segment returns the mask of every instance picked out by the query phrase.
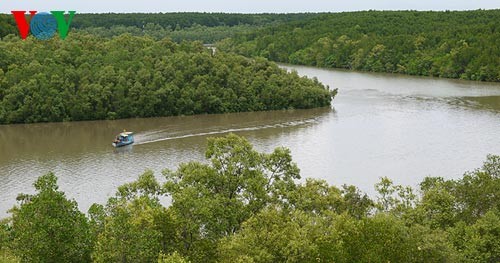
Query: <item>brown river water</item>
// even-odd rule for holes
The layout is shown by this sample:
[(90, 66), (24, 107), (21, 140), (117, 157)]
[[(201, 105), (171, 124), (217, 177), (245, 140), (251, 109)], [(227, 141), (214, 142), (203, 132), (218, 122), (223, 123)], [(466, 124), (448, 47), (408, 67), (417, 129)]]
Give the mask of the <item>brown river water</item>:
[[(86, 211), (93, 202), (103, 203), (114, 194), (118, 186), (134, 180), (147, 169), (153, 169), (161, 182), (161, 171), (166, 168), (175, 169), (179, 163), (194, 160), (203, 160), (207, 137), (224, 135), (230, 132), (247, 137), (259, 151), (271, 152), (274, 147), (283, 146), (290, 148), (294, 159), (301, 169), (303, 178), (311, 177), (324, 179), (333, 185), (353, 184), (369, 194), (374, 195), (374, 184), (384, 175), (400, 184), (415, 186), (426, 176), (441, 176), (447, 178), (460, 178), (464, 172), (479, 167), (488, 154), (500, 154), (500, 83), (482, 83), (466, 81), (318, 69), (318, 68), (282, 65), (307, 77), (316, 77), (325, 84), (340, 91), (330, 108), (299, 110), (123, 120), (0, 126), (0, 218), (16, 203), (15, 198), (20, 193), (34, 193), (33, 184), (37, 177), (50, 171), (58, 175), (60, 188), (77, 201), (82, 211)], [(114, 136), (124, 129), (136, 132), (136, 144), (115, 150), (111, 145)]]

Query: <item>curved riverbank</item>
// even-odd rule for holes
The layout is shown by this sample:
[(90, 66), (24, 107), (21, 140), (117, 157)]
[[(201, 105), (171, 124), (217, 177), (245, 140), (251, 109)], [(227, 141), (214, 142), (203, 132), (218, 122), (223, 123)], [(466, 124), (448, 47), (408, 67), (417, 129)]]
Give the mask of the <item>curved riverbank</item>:
[[(259, 151), (269, 151), (278, 146), (288, 146), (304, 177), (321, 178), (334, 185), (351, 184), (370, 194), (374, 193), (373, 186), (381, 176), (387, 176), (399, 184), (415, 186), (426, 176), (431, 175), (454, 178), (469, 170), (479, 167), (487, 154), (499, 154), (498, 128), (500, 124), (500, 104), (494, 103), (500, 96), (500, 88), (498, 84), (393, 75), (318, 69), (310, 67), (284, 66), (289, 70), (296, 69), (298, 73), (339, 88), (333, 110), (329, 108), (302, 110), (261, 112), (100, 121), (6, 125), (0, 127), (0, 212), (5, 213), (19, 192), (30, 192), (32, 182), (40, 175), (52, 171), (58, 175), (61, 188), (68, 196), (77, 200), (84, 212), (92, 202), (103, 202), (119, 185), (133, 180), (147, 168), (159, 173), (165, 168), (176, 169), (176, 164), (192, 160), (202, 160), (206, 137), (222, 135), (230, 131), (248, 138)], [(137, 144), (129, 148), (116, 150), (110, 145), (115, 135), (124, 129), (137, 132)]]

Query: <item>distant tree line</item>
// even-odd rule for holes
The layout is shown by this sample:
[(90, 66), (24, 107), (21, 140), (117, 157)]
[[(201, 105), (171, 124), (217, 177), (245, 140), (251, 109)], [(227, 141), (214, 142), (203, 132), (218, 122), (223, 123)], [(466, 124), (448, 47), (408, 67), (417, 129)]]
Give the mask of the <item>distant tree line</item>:
[(12, 15), (2, 14), (0, 14), (0, 38), (2, 38), (10, 34), (19, 34), (18, 32), (17, 26), (14, 19)]
[(435, 12), (405, 11), (371, 11), (325, 14), (315, 17), (266, 27), (255, 32), (243, 33), (218, 45), (221, 49), (233, 51), (248, 56), (262, 56), (274, 61), (331, 68), (342, 68), (358, 70), (395, 73), (486, 81), (500, 81), (500, 10), (475, 10), (477, 11)]
[[(429, 177), (421, 182), (417, 191), (409, 187), (394, 185), (390, 179), (384, 177), (375, 187), (379, 195), (373, 199), (362, 193), (354, 186), (332, 186), (321, 180), (307, 179), (299, 184), (300, 173), (287, 148), (277, 148), (271, 153), (257, 153), (246, 139), (233, 135), (209, 139), (206, 153), (207, 163), (193, 162), (180, 164), (177, 171), (163, 171), (164, 183), (159, 183), (151, 171), (145, 172), (137, 181), (120, 186), (115, 196), (111, 197), (105, 205), (94, 204), (86, 215), (80, 212), (75, 201), (67, 199), (64, 193), (58, 190), (55, 174), (44, 175), (35, 182), (36, 194), (17, 196), (18, 204), (10, 211), (11, 216), (0, 222), (0, 261), (5, 262), (254, 262), (381, 262), (500, 262), (500, 156), (489, 155), (481, 168), (464, 174), (463, 178), (448, 180), (438, 177)], [(164, 206), (161, 201), (168, 197), (172, 199), (170, 205)]]
[[(500, 10), (475, 10), (477, 11), (432, 12), (410, 11), (371, 11), (340, 13), (300, 14), (235, 14), (213, 13), (119, 14), (79, 14), (73, 19), (72, 28), (76, 31), (82, 31), (102, 37), (112, 37), (127, 33), (137, 36), (148, 36), (156, 39), (171, 38), (176, 42), (197, 40), (206, 43), (221, 41), (218, 46), (222, 50), (231, 51), (247, 56), (262, 56), (274, 61), (323, 67), (395, 73), (486, 81), (500, 81), (500, 46), (497, 41), (500, 37)], [(11, 15), (0, 15), (0, 37), (18, 33)]]
[(156, 24), (166, 28), (170, 28), (173, 30), (177, 30), (191, 27), (195, 25), (200, 25), (209, 27), (246, 25), (261, 26), (275, 23), (288, 22), (296, 20), (302, 20), (306, 18), (317, 16), (319, 14), (311, 13), (281, 14), (262, 14), (210, 13), (181, 12), (177, 13), (147, 13), (117, 14), (113, 13), (103, 14), (78, 14), (75, 18), (73, 24), (75, 28), (101, 27), (108, 28), (119, 25), (124, 26), (132, 26), (141, 28), (149, 23)]
[(238, 33), (251, 32), (260, 27), (279, 24), (297, 20), (301, 20), (320, 15), (312, 13), (282, 14), (245, 14), (211, 13), (160, 13), (144, 14), (140, 13), (134, 14), (111, 14), (78, 14), (75, 18), (73, 24), (75, 29), (106, 37), (116, 36), (125, 33), (130, 33), (137, 36), (147, 35), (159, 39), (166, 37), (171, 38), (174, 42), (189, 41), (201, 41), (205, 43), (214, 43), (223, 39), (232, 37)]
[(329, 106), (335, 93), (317, 81), (302, 77), (295, 73), (284, 70), (264, 59), (250, 59), (242, 56), (220, 52), (213, 53), (199, 42), (185, 42), (177, 44), (168, 39), (156, 40), (149, 37), (135, 37), (127, 34), (112, 38), (102, 38), (87, 34), (72, 33), (66, 40), (39, 41), (32, 38), (23, 41), (17, 36), (5, 37), (0, 43), (0, 124), (69, 121), (198, 114), (322, 107)]
[(174, 30), (169, 27), (164, 28), (164, 27), (158, 24), (149, 23), (140, 28), (141, 27), (118, 25), (109, 28), (99, 27), (89, 27), (74, 30), (77, 32), (82, 32), (92, 34), (101, 37), (109, 38), (128, 33), (134, 36), (146, 36), (158, 39), (169, 38), (175, 42), (179, 43), (183, 41), (200, 41), (206, 44), (212, 44), (227, 38), (230, 38), (240, 33), (250, 32), (255, 30), (258, 26), (248, 25), (222, 26), (216, 26), (212, 27), (196, 24), (182, 29)]
[[(213, 43), (233, 36), (237, 33), (250, 32), (260, 27), (304, 19), (319, 15), (311, 13), (283, 14), (238, 14), (216, 13), (154, 13), (146, 14), (142, 13), (128, 14), (117, 14), (113, 13), (103, 14), (81, 14), (77, 13), (72, 22), (71, 29), (78, 31), (90, 32), (99, 36), (110, 37), (117, 36), (125, 33), (129, 33), (135, 36), (149, 35), (158, 39), (168, 37), (177, 42), (198, 40), (207, 43)], [(10, 34), (19, 34), (12, 15), (6, 14), (0, 14), (0, 39)], [(27, 19), (29, 22), (29, 15)]]

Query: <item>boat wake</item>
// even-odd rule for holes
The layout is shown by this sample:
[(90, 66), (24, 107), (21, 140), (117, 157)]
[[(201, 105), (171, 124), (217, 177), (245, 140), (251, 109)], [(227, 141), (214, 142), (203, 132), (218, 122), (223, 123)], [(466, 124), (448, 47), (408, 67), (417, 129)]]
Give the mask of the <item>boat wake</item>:
[(238, 128), (231, 128), (211, 131), (172, 136), (160, 138), (150, 139), (146, 138), (154, 134), (159, 134), (163, 132), (161, 131), (149, 132), (145, 134), (136, 134), (136, 140), (135, 145), (141, 145), (159, 142), (171, 140), (181, 139), (193, 137), (206, 136), (212, 135), (232, 133), (259, 130), (273, 128), (283, 128), (299, 126), (305, 125), (317, 122), (318, 118), (312, 118), (312, 119), (293, 121), (283, 123), (264, 125), (248, 127)]

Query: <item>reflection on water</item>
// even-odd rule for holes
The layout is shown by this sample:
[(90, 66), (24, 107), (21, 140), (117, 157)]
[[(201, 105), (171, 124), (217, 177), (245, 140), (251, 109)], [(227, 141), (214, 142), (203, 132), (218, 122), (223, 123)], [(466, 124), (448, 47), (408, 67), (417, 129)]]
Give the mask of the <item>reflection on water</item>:
[(122, 147), (116, 148), (114, 149), (114, 153), (117, 154), (124, 154), (131, 153), (133, 151), (134, 145), (127, 145)]
[[(32, 184), (37, 177), (50, 171), (56, 172), (62, 190), (71, 198), (75, 198), (84, 212), (94, 202), (104, 203), (119, 185), (134, 180), (147, 169), (152, 169), (159, 177), (163, 168), (175, 169), (179, 163), (194, 160), (203, 161), (207, 137), (218, 136), (233, 132), (247, 137), (259, 151), (269, 151), (278, 146), (289, 147), (304, 177), (322, 178), (333, 184), (353, 184), (373, 195), (373, 186), (381, 176), (387, 176), (402, 184), (416, 185), (424, 177), (430, 175), (457, 178), (465, 171), (478, 167), (488, 153), (500, 154), (500, 84), (412, 77), (386, 74), (361, 73), (303, 67), (284, 66), (297, 70), (299, 74), (317, 78), (331, 87), (339, 88), (339, 94), (334, 103), (334, 109), (322, 109), (210, 115), (107, 121), (0, 126), (0, 216), (13, 205), (17, 194), (33, 192)], [(116, 149), (110, 146), (114, 136), (124, 129), (136, 132), (134, 145)]]
[(460, 97), (455, 99), (452, 103), (453, 104), (462, 106), (467, 108), (471, 108), (481, 110), (488, 110), (498, 112), (500, 112), (500, 96), (482, 96), (480, 97)]

